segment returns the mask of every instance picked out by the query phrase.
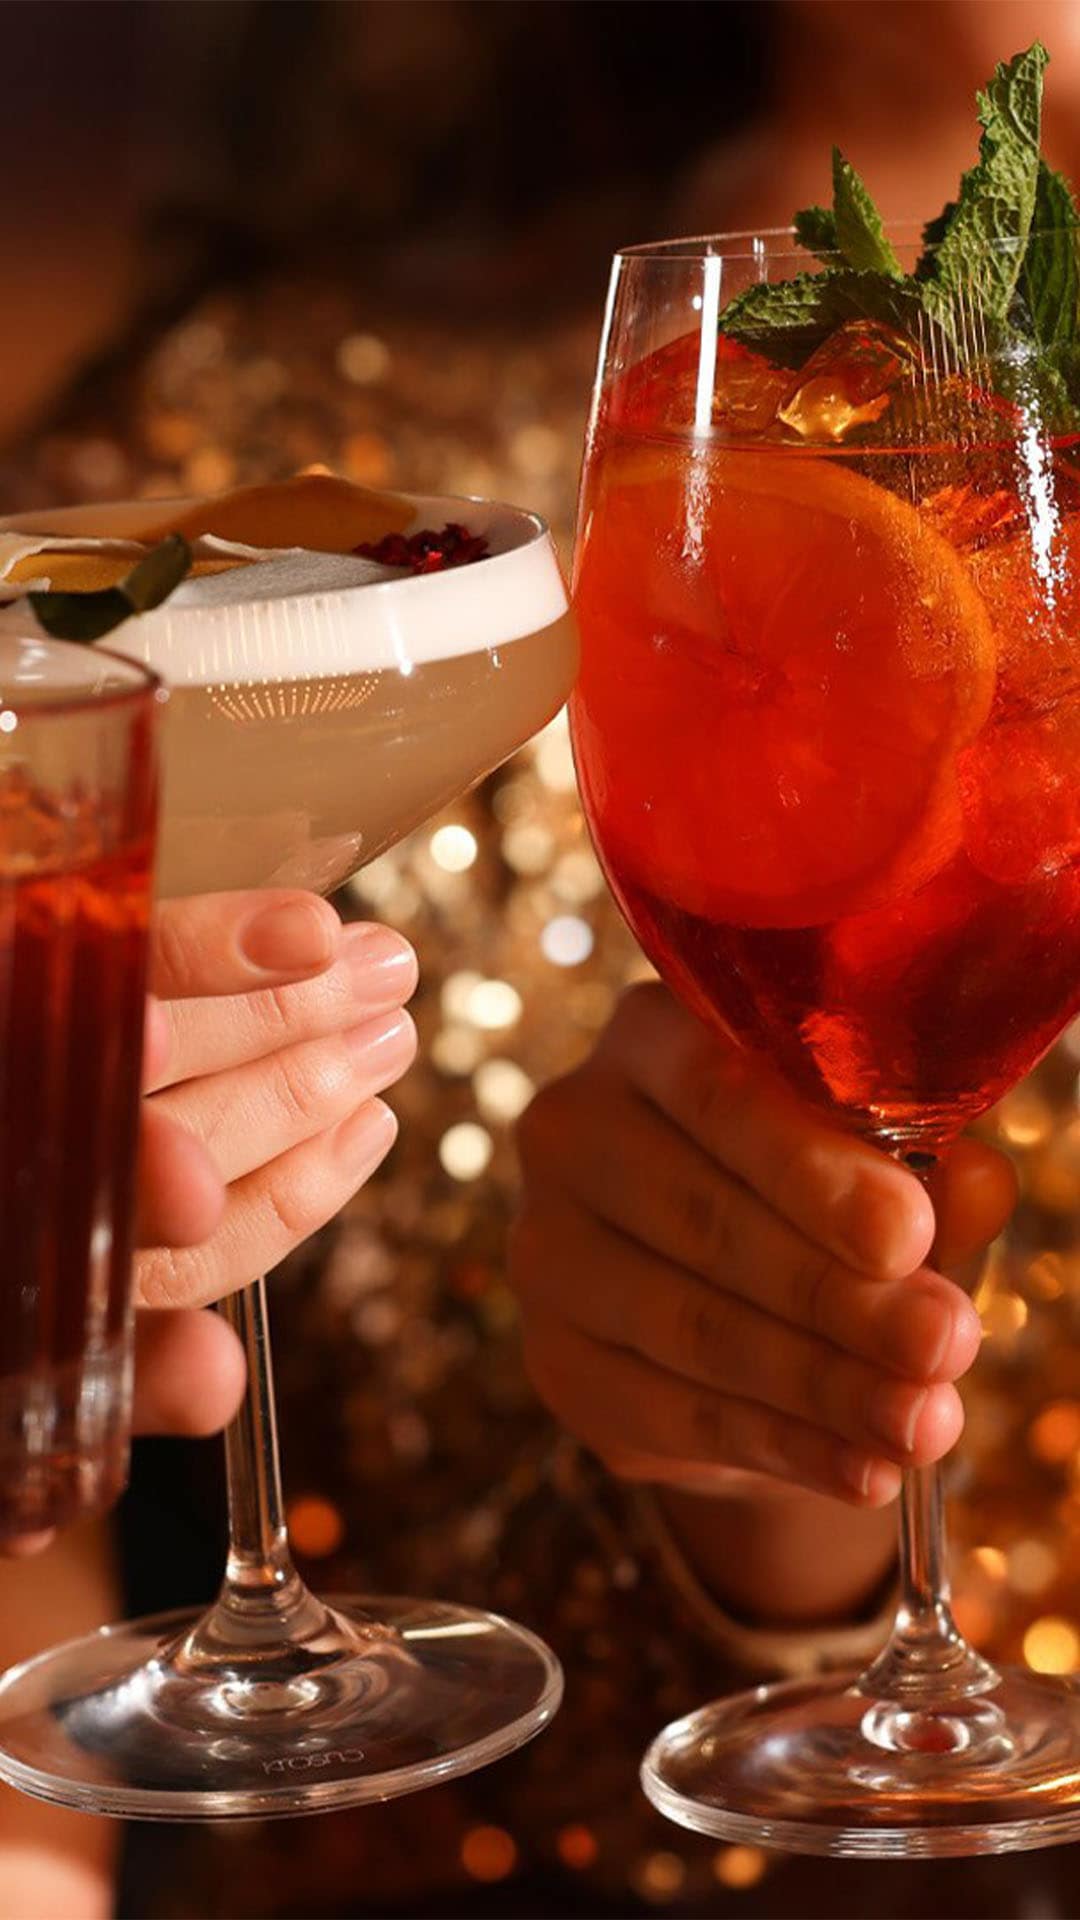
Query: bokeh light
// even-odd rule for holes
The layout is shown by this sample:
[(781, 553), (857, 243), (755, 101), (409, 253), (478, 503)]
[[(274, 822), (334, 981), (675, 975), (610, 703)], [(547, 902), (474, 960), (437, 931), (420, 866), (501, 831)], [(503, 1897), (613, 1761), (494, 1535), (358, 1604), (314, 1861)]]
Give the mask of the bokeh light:
[(461, 1850), (462, 1864), (470, 1877), (482, 1883), (496, 1883), (509, 1877), (517, 1866), (518, 1852), (513, 1838), (505, 1829), (495, 1826), (477, 1826), (468, 1830), (462, 1839)]
[(734, 1845), (720, 1848), (714, 1856), (712, 1871), (716, 1880), (728, 1888), (744, 1890), (756, 1885), (763, 1877), (767, 1869), (767, 1857), (761, 1849), (743, 1845)]
[(465, 826), (455, 823), (449, 823), (438, 828), (432, 835), (430, 841), (431, 856), (436, 865), (445, 872), (456, 874), (464, 872), (473, 865), (477, 857), (478, 845), (475, 835)]
[(439, 1144), (439, 1157), (444, 1170), (455, 1179), (464, 1182), (478, 1178), (488, 1168), (493, 1152), (493, 1143), (490, 1134), (481, 1126), (472, 1122), (463, 1122), (449, 1128), (443, 1135)]
[(337, 1508), (328, 1500), (318, 1494), (300, 1495), (287, 1504), (287, 1522), (293, 1544), (300, 1553), (313, 1558), (326, 1557), (337, 1551), (344, 1538), (345, 1529), (343, 1517)]
[(1034, 1621), (1024, 1634), (1023, 1649), (1026, 1664), (1036, 1672), (1061, 1675), (1074, 1672), (1080, 1664), (1080, 1634), (1072, 1622), (1062, 1617), (1048, 1616)]

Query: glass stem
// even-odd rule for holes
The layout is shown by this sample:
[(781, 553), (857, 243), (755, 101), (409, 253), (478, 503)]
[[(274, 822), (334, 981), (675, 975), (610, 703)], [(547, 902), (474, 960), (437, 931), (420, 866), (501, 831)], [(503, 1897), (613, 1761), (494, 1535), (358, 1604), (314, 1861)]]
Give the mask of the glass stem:
[(225, 1434), (230, 1539), (225, 1574), (216, 1602), (171, 1652), (173, 1669), (191, 1671), (233, 1667), (301, 1643), (329, 1652), (336, 1637), (336, 1619), (307, 1589), (292, 1563), (283, 1509), (264, 1280), (260, 1279), (220, 1303), (220, 1310), (243, 1344), (248, 1376), (244, 1400)]
[[(950, 1603), (942, 1469), (938, 1465), (910, 1470), (904, 1476), (899, 1507), (899, 1605), (890, 1640), (861, 1682), (862, 1689), (888, 1701), (943, 1710), (952, 1702), (987, 1692), (997, 1681), (995, 1670), (969, 1647), (954, 1620)], [(936, 1154), (909, 1151), (896, 1154), (927, 1188), (938, 1161)]]
[(260, 1278), (244, 1289), (221, 1300), (220, 1311), (243, 1345), (247, 1372), (247, 1388), (241, 1405), (226, 1431), (225, 1444), (230, 1538), (225, 1582), (250, 1596), (278, 1588), (296, 1576), (291, 1561), (283, 1507), (271, 1356), (264, 1278)]

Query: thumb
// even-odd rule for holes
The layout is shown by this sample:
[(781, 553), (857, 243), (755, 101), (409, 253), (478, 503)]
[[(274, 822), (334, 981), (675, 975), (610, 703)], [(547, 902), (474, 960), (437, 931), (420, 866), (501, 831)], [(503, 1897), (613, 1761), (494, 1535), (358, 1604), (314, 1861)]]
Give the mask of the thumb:
[(936, 1215), (936, 1233), (932, 1257), (935, 1266), (947, 1269), (958, 1267), (983, 1250), (1004, 1226), (1015, 1207), (1018, 1193), (1017, 1177), (1011, 1162), (999, 1151), (979, 1141), (963, 1137), (931, 1179), (930, 1187)]

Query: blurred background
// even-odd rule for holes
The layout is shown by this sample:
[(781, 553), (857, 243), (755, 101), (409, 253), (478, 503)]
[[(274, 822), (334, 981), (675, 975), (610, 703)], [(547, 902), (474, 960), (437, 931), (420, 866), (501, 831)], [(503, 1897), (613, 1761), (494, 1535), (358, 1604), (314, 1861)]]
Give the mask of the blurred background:
[[(798, 204), (827, 197), (830, 142), (846, 147), (890, 217), (934, 214), (975, 152), (974, 92), (996, 62), (1040, 35), (1051, 49), (1045, 141), (1053, 162), (1080, 179), (1080, 7), (1071, 0), (747, 0), (588, 0), (10, 0), (0, 5), (5, 282), (0, 307), (0, 511), (107, 496), (211, 491), (320, 464), (362, 483), (509, 497), (548, 515), (568, 558), (580, 446), (611, 251), (661, 234), (785, 223)], [(344, 905), (397, 923), (421, 952), (421, 1060), (395, 1101), (406, 1123), (392, 1159), (341, 1220), (276, 1277), (272, 1294), (290, 1521), (304, 1571), (326, 1587), (427, 1591), (491, 1603), (540, 1628), (567, 1664), (567, 1702), (553, 1731), (519, 1757), (475, 1778), (384, 1809), (232, 1829), (138, 1829), (128, 1836), (118, 1903), (130, 1916), (573, 1915), (1076, 1915), (1073, 1853), (907, 1867), (790, 1860), (686, 1836), (651, 1813), (635, 1787), (639, 1751), (659, 1724), (731, 1682), (659, 1579), (616, 1492), (554, 1432), (534, 1403), (519, 1366), (502, 1246), (515, 1191), (510, 1128), (535, 1086), (578, 1059), (642, 965), (606, 896), (577, 809), (566, 728), (559, 721), (509, 768), (358, 880)], [(1021, 1167), (1025, 1200), (978, 1294), (989, 1337), (968, 1393), (969, 1433), (955, 1471), (954, 1559), (961, 1621), (978, 1645), (1057, 1673), (1080, 1667), (1080, 1036), (1075, 1036), (989, 1123)], [(219, 1553), (216, 1447), (147, 1444), (120, 1524), (130, 1605), (145, 1610), (208, 1596)]]

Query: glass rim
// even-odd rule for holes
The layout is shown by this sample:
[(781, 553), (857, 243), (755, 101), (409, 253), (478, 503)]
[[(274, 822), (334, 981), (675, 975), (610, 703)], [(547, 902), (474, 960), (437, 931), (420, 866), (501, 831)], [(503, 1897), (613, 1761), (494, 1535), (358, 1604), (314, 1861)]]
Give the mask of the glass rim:
[(34, 633), (20, 628), (6, 631), (0, 628), (0, 653), (6, 640), (52, 652), (75, 653), (102, 658), (131, 677), (132, 685), (110, 687), (96, 692), (89, 688), (61, 688), (52, 695), (46, 686), (31, 704), (21, 705), (8, 686), (0, 666), (0, 710), (17, 714), (20, 728), (35, 721), (95, 715), (109, 715), (152, 703), (164, 703), (168, 698), (168, 689), (160, 675), (140, 661), (96, 642), (69, 641), (44, 633)]
[[(819, 268), (833, 258), (842, 263), (842, 255), (816, 251), (798, 242), (793, 223), (780, 226), (751, 228), (675, 237), (620, 246), (613, 255), (614, 266), (645, 261), (690, 263), (706, 259), (729, 261), (766, 258), (771, 262), (793, 259), (818, 262)], [(912, 219), (883, 221), (885, 236), (902, 244), (916, 244), (924, 251), (936, 251), (922, 239), (927, 221)], [(1007, 236), (984, 241), (994, 252), (1012, 252), (1032, 238), (1070, 232), (1080, 245), (1080, 229), (1062, 226), (1032, 227), (1022, 240)], [(790, 241), (786, 249), (772, 243)]]

